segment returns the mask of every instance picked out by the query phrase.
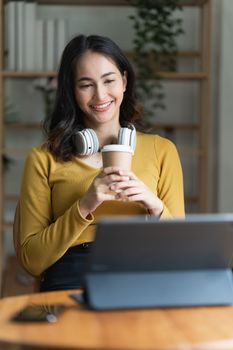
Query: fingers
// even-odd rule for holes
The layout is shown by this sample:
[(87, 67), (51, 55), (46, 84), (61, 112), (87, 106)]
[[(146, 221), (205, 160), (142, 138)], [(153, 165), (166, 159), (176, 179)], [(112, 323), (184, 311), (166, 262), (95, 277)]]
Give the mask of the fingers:
[(117, 183), (124, 183), (122, 182), (127, 183), (129, 181), (129, 177), (127, 176), (122, 176), (113, 174), (106, 176), (106, 183), (109, 185), (113, 185)]
[(117, 193), (116, 200), (141, 202), (145, 205), (147, 206), (154, 205), (157, 199), (157, 195), (156, 197), (145, 185), (142, 181), (138, 180), (139, 179), (135, 180), (130, 179), (129, 181), (123, 181), (116, 183), (114, 183), (109, 186), (111, 190), (116, 192)]
[(125, 192), (123, 191), (121, 192), (117, 194), (116, 193), (115, 199), (118, 200), (126, 202), (142, 202), (144, 201), (144, 197), (142, 193), (137, 194), (139, 193), (129, 195), (125, 194)]
[(123, 181), (118, 183), (114, 183), (109, 186), (110, 190), (115, 191), (116, 195), (116, 200), (127, 201), (142, 201), (145, 195), (146, 189), (144, 185), (141, 181), (135, 180), (131, 180), (127, 181)]
[(122, 170), (121, 168), (114, 166), (110, 167), (107, 167), (103, 169), (102, 174), (103, 176), (115, 173), (121, 175), (123, 171)]
[(117, 200), (125, 202), (138, 202), (144, 205), (147, 210), (148, 208), (153, 215), (157, 215), (161, 213), (163, 209), (163, 204), (159, 198), (145, 185), (143, 181), (139, 180), (133, 172), (123, 170), (118, 167), (108, 167), (103, 169), (103, 170), (97, 178), (96, 184), (96, 191), (100, 194), (101, 202), (107, 200)]
[(140, 185), (140, 182), (135, 180), (130, 180), (129, 178), (125, 180), (123, 178), (122, 181), (116, 182), (114, 182), (109, 186), (110, 190), (118, 192), (117, 191), (125, 190), (123, 191), (126, 192), (126, 189), (129, 188), (137, 188), (137, 191)]
[(108, 175), (110, 174), (114, 174), (114, 173), (122, 176), (126, 176), (130, 178), (130, 179), (134, 179), (136, 180), (137, 178), (133, 172), (121, 169), (120, 167), (112, 166), (113, 167), (108, 167), (104, 168), (101, 174), (102, 174), (102, 176)]
[(103, 169), (103, 170), (96, 179), (98, 186), (102, 183), (108, 186), (115, 184), (119, 182), (126, 182), (130, 180), (129, 176), (126, 172), (122, 170), (118, 167), (110, 167)]
[(93, 183), (93, 189), (98, 202), (101, 202), (105, 200), (110, 200), (119, 199), (121, 198), (116, 195), (124, 191), (127, 197), (136, 194), (143, 191), (143, 183), (139, 180), (137, 178), (132, 172), (123, 170), (118, 167), (106, 167), (95, 179)]
[(96, 198), (96, 202), (101, 203), (106, 200), (113, 200), (115, 199), (116, 191), (112, 190), (111, 187), (118, 183), (122, 183), (120, 182), (126, 183), (129, 181), (129, 177), (127, 176), (120, 175), (116, 172), (112, 173), (112, 168), (108, 169), (109, 173), (108, 175), (106, 174), (99, 176), (96, 177), (90, 189), (91, 197)]

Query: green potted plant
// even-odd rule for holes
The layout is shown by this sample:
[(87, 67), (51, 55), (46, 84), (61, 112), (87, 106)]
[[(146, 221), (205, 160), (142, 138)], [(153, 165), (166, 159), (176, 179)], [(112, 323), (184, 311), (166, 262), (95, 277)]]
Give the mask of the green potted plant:
[(178, 11), (183, 10), (179, 0), (129, 0), (130, 4), (135, 8), (135, 14), (130, 16), (133, 23), (134, 33), (134, 59), (138, 82), (138, 94), (140, 99), (147, 105), (147, 101), (153, 100), (152, 107), (146, 108), (148, 124), (151, 123), (156, 114), (156, 110), (165, 108), (163, 87), (158, 71), (176, 71), (177, 38), (184, 33), (182, 26), (182, 19), (177, 17)]

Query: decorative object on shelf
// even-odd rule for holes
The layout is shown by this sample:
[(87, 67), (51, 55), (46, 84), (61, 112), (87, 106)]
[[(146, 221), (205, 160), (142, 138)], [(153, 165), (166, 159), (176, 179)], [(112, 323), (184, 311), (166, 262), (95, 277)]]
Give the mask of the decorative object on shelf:
[[(182, 26), (182, 19), (177, 17), (177, 12), (183, 10), (179, 0), (129, 0), (130, 4), (135, 7), (135, 14), (129, 17), (132, 21), (135, 34), (134, 39), (134, 47), (135, 55), (134, 59), (139, 83), (138, 86), (138, 94), (144, 105), (149, 106), (146, 111), (148, 116), (148, 124), (155, 117), (157, 109), (165, 109), (164, 97), (165, 96), (158, 71), (176, 71), (176, 65), (177, 41), (178, 36), (184, 33)], [(153, 100), (153, 104), (149, 102)]]
[(44, 108), (45, 116), (47, 116), (51, 114), (54, 105), (57, 87), (57, 79), (55, 78), (48, 78), (44, 77), (46, 78), (38, 78), (33, 81), (33, 85), (35, 89), (39, 90), (42, 94), (44, 104)]

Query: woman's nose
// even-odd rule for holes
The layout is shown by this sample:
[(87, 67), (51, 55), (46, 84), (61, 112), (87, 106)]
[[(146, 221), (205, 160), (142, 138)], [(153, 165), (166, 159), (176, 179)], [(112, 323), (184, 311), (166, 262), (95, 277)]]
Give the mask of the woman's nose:
[(95, 94), (97, 99), (103, 101), (106, 96), (106, 90), (105, 86), (101, 85), (100, 85), (96, 87), (96, 91)]

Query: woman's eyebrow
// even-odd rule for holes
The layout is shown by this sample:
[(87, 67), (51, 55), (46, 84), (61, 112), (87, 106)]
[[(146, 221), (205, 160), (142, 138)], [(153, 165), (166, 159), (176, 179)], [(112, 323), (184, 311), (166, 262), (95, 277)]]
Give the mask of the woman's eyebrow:
[[(85, 77), (81, 77), (81, 78), (77, 80), (78, 82), (86, 80), (90, 81), (94, 80), (92, 78), (84, 76)], [(117, 73), (114, 72), (110, 72), (106, 73), (102, 75), (101, 74), (101, 78), (104, 78), (110, 75), (115, 74)]]
[(100, 77), (103, 78), (110, 75), (115, 74), (117, 73), (114, 72), (109, 72), (104, 74)]

